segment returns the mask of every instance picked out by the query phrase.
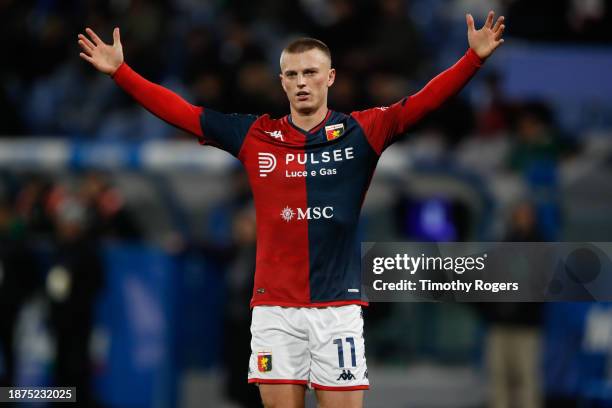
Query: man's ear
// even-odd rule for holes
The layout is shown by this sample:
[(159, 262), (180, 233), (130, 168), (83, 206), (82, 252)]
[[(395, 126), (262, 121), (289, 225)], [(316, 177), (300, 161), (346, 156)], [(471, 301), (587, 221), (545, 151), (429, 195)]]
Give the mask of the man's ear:
[(331, 87), (335, 81), (336, 71), (334, 68), (331, 68), (329, 72), (328, 81), (328, 87)]
[(281, 72), (279, 75), (280, 83), (281, 81), (281, 86), (286, 93), (286, 89), (283, 81), (283, 76)]

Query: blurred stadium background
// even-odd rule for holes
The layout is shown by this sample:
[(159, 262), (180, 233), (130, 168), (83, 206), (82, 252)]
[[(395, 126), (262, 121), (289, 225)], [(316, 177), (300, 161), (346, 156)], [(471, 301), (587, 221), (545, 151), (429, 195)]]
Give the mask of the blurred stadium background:
[[(323, 0), (276, 1), (2, 0), (0, 4), (0, 38), (4, 38), (0, 82), (0, 377), (3, 385), (78, 385), (80, 406), (123, 407), (251, 407), (256, 388), (246, 385), (250, 293), (255, 251), (254, 216), (244, 175), (232, 157), (166, 125), (135, 104), (109, 79), (78, 58), (77, 34), (88, 25), (110, 40), (112, 26), (121, 26), (126, 61), (139, 73), (178, 92), (191, 102), (228, 112), (285, 114), (288, 106), (277, 79), (279, 52), (288, 39), (302, 34), (319, 38), (329, 44), (339, 76), (331, 92), (330, 107), (343, 112), (389, 104), (418, 89), (461, 56), (467, 47), (464, 13), (471, 12), (481, 25), (489, 8), (507, 17), (506, 41), (465, 90), (385, 153), (364, 205), (361, 236), (368, 241), (612, 241), (612, 2), (605, 0), (385, 0), (373, 1)], [(366, 342), (373, 389), (367, 393), (367, 407), (484, 407), (503, 402), (505, 391), (517, 400), (523, 392), (535, 396), (533, 406), (518, 401), (516, 407), (612, 406), (612, 308), (607, 304), (373, 304), (366, 313)], [(532, 343), (496, 343), (495, 333), (507, 332), (531, 338)]]

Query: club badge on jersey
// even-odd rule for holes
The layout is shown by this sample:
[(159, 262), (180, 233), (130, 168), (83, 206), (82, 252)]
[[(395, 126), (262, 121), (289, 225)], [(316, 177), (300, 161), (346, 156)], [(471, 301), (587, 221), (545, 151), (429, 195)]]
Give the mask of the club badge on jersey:
[(271, 352), (259, 352), (257, 358), (258, 371), (263, 373), (272, 371), (272, 356)]
[(341, 124), (330, 125), (325, 127), (325, 131), (327, 140), (330, 141), (335, 139), (339, 137), (343, 134), (344, 130), (344, 124), (340, 123)]

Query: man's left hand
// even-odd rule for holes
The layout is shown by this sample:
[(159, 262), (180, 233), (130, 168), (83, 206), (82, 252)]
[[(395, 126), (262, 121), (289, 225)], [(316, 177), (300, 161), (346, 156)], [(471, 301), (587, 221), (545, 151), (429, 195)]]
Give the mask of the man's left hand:
[(470, 48), (472, 48), (481, 59), (485, 59), (491, 55), (504, 41), (502, 37), (505, 29), (504, 16), (500, 16), (493, 26), (493, 22), (495, 13), (490, 10), (485, 25), (480, 29), (476, 31), (474, 20), (471, 14), (466, 14), (466, 20), (468, 28), (468, 40)]

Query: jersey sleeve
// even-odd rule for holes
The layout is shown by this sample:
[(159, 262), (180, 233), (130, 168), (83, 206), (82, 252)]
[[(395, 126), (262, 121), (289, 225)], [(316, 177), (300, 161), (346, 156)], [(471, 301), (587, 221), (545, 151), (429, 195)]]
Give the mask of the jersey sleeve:
[(177, 94), (157, 84), (151, 82), (142, 77), (124, 62), (113, 75), (114, 82), (142, 106), (156, 116), (174, 126), (200, 137), (202, 137), (199, 118), (204, 108), (189, 103)]
[(201, 144), (210, 144), (227, 151), (237, 158), (244, 140), (250, 128), (257, 119), (257, 116), (244, 114), (227, 114), (218, 112), (211, 109), (205, 108), (200, 116), (202, 136), (199, 140)]
[(251, 115), (223, 114), (210, 109), (190, 104), (177, 94), (157, 84), (148, 81), (133, 70), (124, 62), (117, 70), (113, 76), (114, 81), (127, 93), (131, 96), (142, 106), (161, 119), (172, 125), (188, 132), (198, 137), (200, 143), (213, 145), (227, 151), (232, 155), (237, 156), (243, 141), (252, 123), (256, 120), (256, 116)]
[(398, 102), (386, 107), (379, 107), (357, 112), (350, 113), (363, 129), (370, 145), (380, 155), (390, 145), (428, 113), (436, 109), (451, 97), (460, 91), (474, 75), (483, 62), (474, 51), (470, 48), (462, 58), (451, 67), (441, 73), (433, 79), (421, 90), (415, 94), (404, 98)]

